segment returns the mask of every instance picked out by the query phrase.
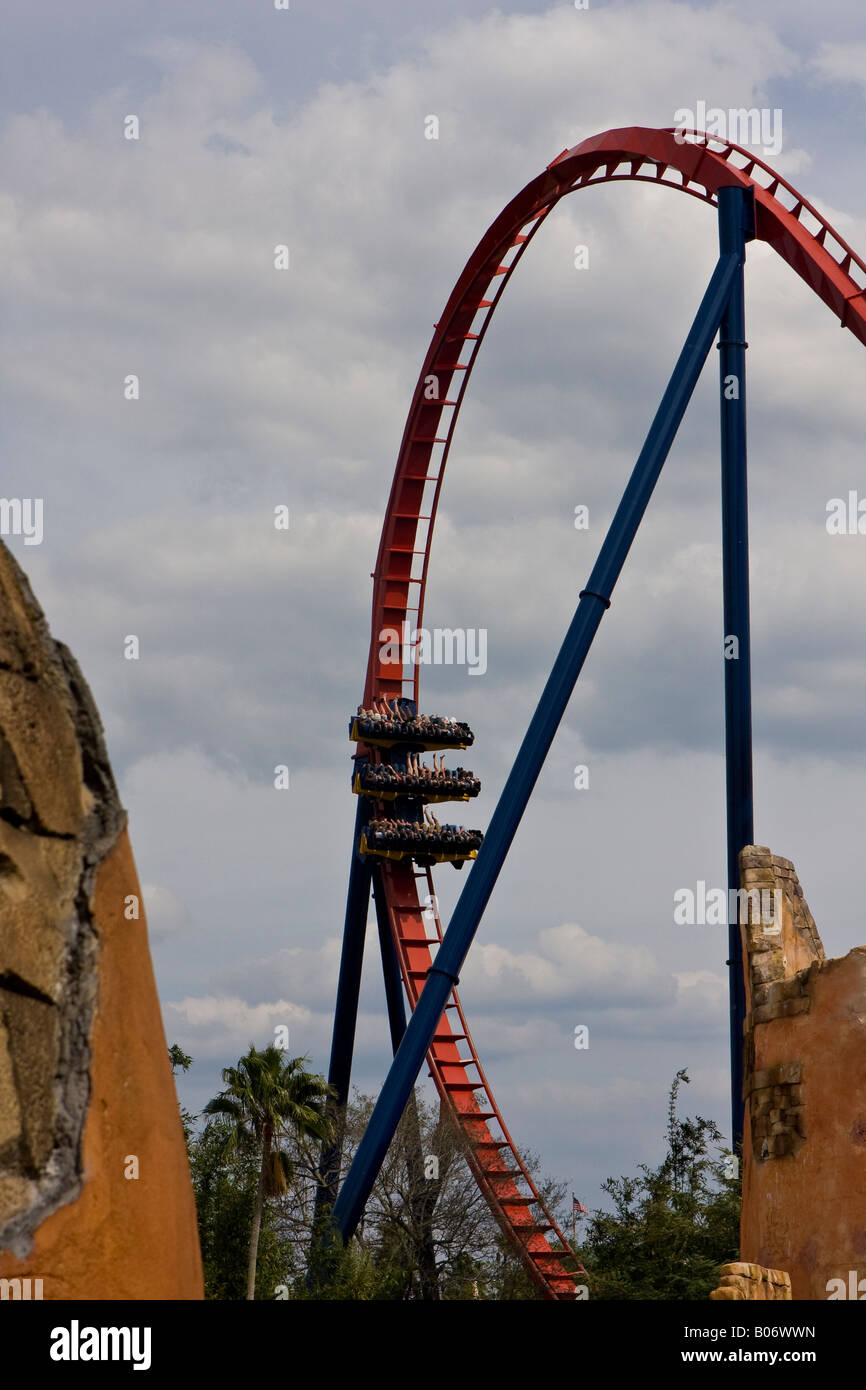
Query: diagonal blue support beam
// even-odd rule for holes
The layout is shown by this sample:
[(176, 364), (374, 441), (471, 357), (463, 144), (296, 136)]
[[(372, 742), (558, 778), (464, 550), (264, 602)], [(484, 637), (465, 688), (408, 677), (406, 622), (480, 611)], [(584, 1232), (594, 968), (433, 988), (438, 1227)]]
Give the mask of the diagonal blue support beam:
[(382, 1089), (368, 1125), (333, 1209), (333, 1223), (345, 1242), (353, 1235), (453, 986), (457, 985), (459, 973), (604, 612), (610, 606), (610, 595), (624, 563), (719, 326), (740, 264), (738, 254), (723, 254), (718, 261), (586, 587), (491, 820), (490, 825)]
[[(737, 187), (722, 187), (718, 194), (720, 252), (738, 257), (738, 269), (720, 327), (719, 353), (722, 480), (722, 536), (725, 657), (724, 666), (726, 746), (727, 855), (728, 889), (739, 890), (739, 850), (754, 842), (747, 474), (746, 398), (746, 358), (744, 288), (745, 244), (754, 237), (754, 190)], [(743, 951), (739, 922), (729, 923), (728, 959), (732, 1093), (732, 1152), (743, 1142), (743, 1026), (746, 1012)]]
[(353, 842), (328, 1079), (336, 1091), (335, 1106), (337, 1129), (334, 1141), (324, 1144), (320, 1161), (320, 1181), (316, 1189), (315, 1212), (318, 1221), (327, 1207), (332, 1206), (337, 1196), (342, 1154), (342, 1117), (348, 1099), (358, 1010), (372, 872), (369, 858), (362, 861), (357, 851), (362, 830), (368, 818), (368, 808), (364, 798), (358, 796)]

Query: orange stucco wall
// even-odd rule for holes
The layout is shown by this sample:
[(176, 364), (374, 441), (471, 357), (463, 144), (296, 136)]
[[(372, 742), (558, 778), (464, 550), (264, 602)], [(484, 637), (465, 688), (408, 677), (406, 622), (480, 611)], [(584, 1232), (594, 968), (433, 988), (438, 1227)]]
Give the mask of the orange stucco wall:
[[(143, 907), (138, 921), (125, 919), (123, 906), (128, 895), (142, 896), (127, 834), (124, 830), (99, 869), (91, 907), (100, 943), (98, 1005), (91, 1032), (91, 1094), (83, 1138), (84, 1185), (78, 1199), (56, 1210), (37, 1230), (30, 1256), (19, 1260), (8, 1252), (0, 1253), (0, 1277), (42, 1278), (44, 1299), (202, 1299), (202, 1274), (192, 1187), (147, 940)], [(128, 1178), (129, 1155), (138, 1158), (138, 1178)]]

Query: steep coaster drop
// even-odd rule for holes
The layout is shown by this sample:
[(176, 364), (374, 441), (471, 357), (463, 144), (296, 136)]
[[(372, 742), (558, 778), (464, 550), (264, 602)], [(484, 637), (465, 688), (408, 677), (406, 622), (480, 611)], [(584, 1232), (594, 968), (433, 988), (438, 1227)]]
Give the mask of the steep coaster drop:
[[(393, 801), (392, 825), (408, 827), (378, 844), (376, 826), (386, 822), (383, 802), (374, 816), (359, 803), (358, 856), (362, 863), (372, 860), (375, 904), (385, 917), (383, 936), (396, 947), (396, 981), (402, 978), (412, 1009), (415, 1005), (442, 935), (430, 866), (448, 861), (458, 870), (476, 858), (481, 832), (462, 832), (472, 838), (436, 847), (435, 837), (421, 834), (418, 806), (477, 795), (481, 781), (460, 767), (452, 778), (445, 772), (443, 752), (439, 769), (420, 762), (419, 749), (464, 749), (475, 741), (468, 725), (416, 716), (416, 701), (401, 698), (398, 718), (384, 700), (378, 713), (361, 710), (350, 722), (350, 738), (358, 741), (353, 789), (361, 797), (389, 796)], [(474, 1175), (499, 1224), (513, 1244), (516, 1240), (538, 1289), (547, 1296), (574, 1297), (574, 1279), (568, 1268), (579, 1264), (568, 1252), (567, 1243), (543, 1201), (504, 1124), (476, 1052), (456, 989), (443, 1013), (428, 1055), (430, 1070), (442, 1104), (457, 1120), (467, 1141), (466, 1154)], [(400, 778), (383, 794), (375, 775)], [(405, 1016), (393, 1020), (400, 1035), (405, 1027)], [(418, 912), (419, 884), (426, 905)], [(547, 1241), (551, 1232), (560, 1251)], [(452, 835), (463, 827), (449, 827)]]

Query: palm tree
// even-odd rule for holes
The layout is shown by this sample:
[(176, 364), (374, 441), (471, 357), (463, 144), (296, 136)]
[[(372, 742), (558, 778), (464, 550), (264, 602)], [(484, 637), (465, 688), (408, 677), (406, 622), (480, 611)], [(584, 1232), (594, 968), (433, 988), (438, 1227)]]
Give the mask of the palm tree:
[(227, 1137), (226, 1154), (252, 1138), (261, 1156), (259, 1179), (249, 1249), (247, 1300), (254, 1300), (257, 1254), (265, 1198), (284, 1194), (292, 1174), (291, 1160), (281, 1146), (281, 1140), (292, 1133), (298, 1140), (329, 1141), (332, 1135), (332, 1122), (325, 1112), (326, 1101), (336, 1093), (322, 1077), (303, 1070), (310, 1058), (300, 1057), (286, 1060), (281, 1049), (272, 1044), (260, 1052), (251, 1043), (249, 1052), (236, 1065), (222, 1070), (225, 1089), (204, 1106), (204, 1114), (225, 1116), (233, 1122)]

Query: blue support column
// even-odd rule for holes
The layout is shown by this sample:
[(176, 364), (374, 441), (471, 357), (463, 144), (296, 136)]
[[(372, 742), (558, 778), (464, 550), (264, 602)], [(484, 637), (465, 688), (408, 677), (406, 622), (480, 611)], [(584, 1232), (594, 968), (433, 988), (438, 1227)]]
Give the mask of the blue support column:
[(334, 1208), (333, 1220), (344, 1242), (353, 1234), (447, 1002), (530, 796), (612, 592), (720, 324), (739, 262), (737, 254), (721, 255), (588, 582), (496, 808), (483, 843), (450, 922)]
[(406, 1030), (406, 1013), (401, 972), (391, 931), (387, 905), (385, 900), (381, 869), (377, 868), (373, 872), (373, 892), (377, 917), (377, 922), (392, 1050), (395, 1055)]
[(336, 1198), (339, 1179), (342, 1148), (342, 1112), (348, 1099), (371, 885), (371, 868), (369, 860), (362, 861), (357, 852), (361, 832), (367, 820), (367, 807), (363, 798), (358, 797), (335, 1012), (328, 1080), (337, 1092), (335, 1107), (337, 1112), (338, 1132), (336, 1142), (323, 1147), (320, 1164), (321, 1181), (316, 1192), (315, 1214), (318, 1219), (326, 1205), (332, 1206)]
[[(754, 841), (752, 748), (748, 525), (744, 281), (745, 243), (754, 237), (754, 191), (737, 186), (720, 188), (718, 195), (720, 253), (737, 256), (738, 268), (720, 328), (719, 348), (722, 480), (722, 537), (725, 658), (724, 663), (726, 742), (727, 872), (729, 890), (739, 890), (739, 852)], [(732, 1094), (732, 1150), (741, 1144), (743, 1128), (743, 1027), (745, 1016), (744, 962), (739, 921), (729, 924), (728, 952)]]

